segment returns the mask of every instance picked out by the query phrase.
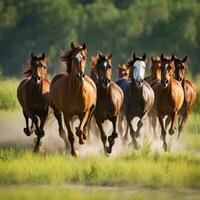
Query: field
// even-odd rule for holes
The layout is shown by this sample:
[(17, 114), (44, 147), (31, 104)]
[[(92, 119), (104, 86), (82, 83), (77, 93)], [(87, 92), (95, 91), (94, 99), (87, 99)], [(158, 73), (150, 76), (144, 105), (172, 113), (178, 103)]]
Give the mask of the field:
[[(26, 137), (23, 133), (24, 122), (21, 111), (15, 99), (17, 80), (2, 81), (0, 92), (0, 186), (0, 199), (88, 199), (129, 199), (149, 199), (150, 194), (156, 199), (199, 199), (200, 195), (200, 123), (199, 106), (198, 102), (184, 129), (182, 137), (178, 140), (176, 134), (167, 138), (170, 149), (168, 152), (163, 152), (160, 139), (152, 140), (152, 134), (147, 128), (143, 130), (144, 134), (140, 140), (140, 150), (134, 151), (131, 147), (123, 146), (119, 138), (113, 150), (113, 154), (108, 158), (103, 155), (101, 142), (94, 137), (89, 143), (83, 146), (76, 145), (80, 152), (80, 159), (75, 159), (70, 156), (68, 149), (66, 152), (63, 142), (58, 136), (57, 125), (52, 116), (47, 124), (46, 129), (46, 135), (43, 140), (40, 154), (36, 155), (32, 153), (32, 146), (34, 142), (34, 136)], [(109, 124), (106, 125), (109, 130)]]

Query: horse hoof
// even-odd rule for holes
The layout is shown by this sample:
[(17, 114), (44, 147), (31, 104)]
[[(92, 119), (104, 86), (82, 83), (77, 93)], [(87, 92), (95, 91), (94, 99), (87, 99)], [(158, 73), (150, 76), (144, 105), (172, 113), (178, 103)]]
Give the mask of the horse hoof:
[(28, 128), (24, 128), (23, 130), (26, 136), (30, 136), (31, 134), (31, 133)]
[(81, 134), (83, 135), (83, 139), (86, 140), (87, 138), (85, 134)]
[(79, 144), (82, 145), (85, 143), (83, 139), (82, 138), (80, 139), (79, 137)]
[(175, 131), (174, 129), (170, 129), (169, 132), (170, 135), (172, 135), (176, 132)]
[(79, 158), (80, 156), (79, 151), (75, 150), (71, 152), (71, 155), (76, 158)]
[(106, 155), (107, 153), (107, 157), (110, 153), (111, 155), (112, 149), (109, 145), (109, 147), (105, 147), (104, 150)]

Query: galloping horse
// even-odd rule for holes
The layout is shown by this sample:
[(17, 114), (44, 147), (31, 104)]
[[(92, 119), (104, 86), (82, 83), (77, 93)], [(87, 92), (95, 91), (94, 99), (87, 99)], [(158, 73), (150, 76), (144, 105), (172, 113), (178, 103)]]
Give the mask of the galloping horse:
[[(136, 148), (138, 148), (137, 144), (136, 137), (140, 135), (140, 130), (143, 125), (144, 121), (151, 110), (154, 102), (154, 94), (152, 89), (149, 84), (145, 81), (144, 80), (145, 70), (146, 66), (145, 62), (146, 58), (146, 56), (144, 53), (143, 57), (139, 57), (134, 54), (133, 53), (133, 58), (126, 63), (132, 68), (132, 78), (129, 80), (124, 80), (124, 82), (117, 82), (123, 90), (125, 98), (123, 109), (122, 111), (125, 115), (128, 124), (124, 138), (126, 141), (127, 137), (128, 129), (130, 126), (130, 132), (135, 149)], [(131, 122), (133, 118), (138, 117), (140, 118), (137, 124), (137, 129), (135, 132), (134, 130)], [(121, 123), (122, 122), (119, 122), (119, 127)]]
[[(30, 136), (33, 130), (29, 126), (29, 118), (31, 119), (33, 124), (35, 127), (35, 133), (37, 136), (37, 140), (34, 148), (34, 152), (39, 152), (40, 140), (44, 135), (45, 134), (43, 129), (48, 115), (49, 101), (49, 88), (50, 82), (47, 78), (47, 66), (44, 52), (41, 56), (36, 56), (35, 57), (33, 53), (31, 55), (31, 59), (30, 64), (26, 65), (26, 66), (23, 73), (25, 75), (26, 79), (22, 80), (19, 85), (17, 89), (17, 97), (19, 102), (22, 107), (26, 123), (26, 127), (24, 129), (24, 133), (28, 136)], [(39, 126), (38, 120), (38, 116), (40, 120), (40, 124)]]
[(96, 88), (95, 84), (89, 76), (85, 75), (85, 70), (87, 49), (85, 43), (81, 46), (75, 47), (73, 43), (71, 43), (71, 50), (67, 52), (61, 52), (61, 60), (66, 64), (67, 68), (67, 72), (56, 75), (53, 79), (50, 86), (50, 90), (51, 102), (54, 112), (56, 118), (58, 122), (59, 128), (59, 135), (64, 141), (67, 147), (67, 140), (65, 132), (62, 125), (62, 117), (61, 112), (63, 113), (65, 124), (67, 128), (68, 132), (68, 137), (71, 147), (71, 156), (78, 156), (79, 152), (74, 148), (74, 135), (72, 131), (71, 122), (73, 116), (78, 115), (80, 122), (79, 126), (76, 129), (76, 134), (79, 138), (79, 144), (84, 144), (86, 137), (85, 131), (89, 120), (96, 105)]
[(196, 89), (194, 85), (188, 80), (185, 79), (186, 72), (188, 68), (188, 64), (186, 63), (187, 57), (186, 55), (182, 60), (175, 57), (175, 79), (179, 81), (181, 84), (183, 88), (184, 92), (184, 102), (180, 110), (179, 115), (179, 122), (178, 133), (178, 137), (180, 137), (181, 132), (183, 128), (183, 126), (186, 122), (188, 117), (192, 110), (192, 108), (196, 100)]
[(174, 60), (175, 58), (173, 54), (170, 58), (164, 58), (163, 54), (161, 54), (161, 82), (157, 82), (152, 86), (155, 94), (155, 99), (153, 116), (152, 125), (154, 130), (154, 134), (155, 134), (156, 122), (156, 116), (158, 117), (161, 128), (161, 132), (163, 143), (163, 147), (166, 152), (167, 148), (166, 137), (166, 132), (164, 124), (164, 120), (163, 122), (165, 116), (169, 116), (171, 119), (171, 126), (169, 130), (170, 135), (174, 134), (175, 130), (175, 125), (178, 113), (180, 110), (183, 104), (184, 98), (184, 93), (183, 89), (181, 85), (177, 80), (173, 79), (174, 75)]
[[(118, 134), (116, 130), (116, 124), (118, 116), (119, 113), (123, 103), (124, 98), (123, 93), (119, 86), (115, 83), (111, 81), (112, 72), (112, 68), (111, 59), (112, 55), (106, 56), (101, 53), (99, 53), (96, 57), (96, 62), (94, 62), (94, 65), (91, 65), (91, 69), (93, 73), (96, 77), (94, 80), (97, 87), (97, 104), (94, 113), (95, 118), (99, 129), (101, 134), (101, 139), (104, 147), (104, 151), (106, 154), (112, 152), (112, 147), (114, 144), (115, 140), (118, 136)], [(108, 138), (109, 146), (107, 147), (106, 145), (107, 137), (102, 125), (105, 120), (109, 120), (112, 122), (113, 128), (112, 134)]]

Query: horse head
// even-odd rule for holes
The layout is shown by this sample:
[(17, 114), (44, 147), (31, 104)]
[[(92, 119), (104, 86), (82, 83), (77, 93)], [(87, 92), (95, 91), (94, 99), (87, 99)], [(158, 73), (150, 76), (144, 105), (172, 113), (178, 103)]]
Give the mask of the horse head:
[(107, 88), (109, 85), (111, 81), (112, 73), (112, 66), (111, 62), (112, 58), (112, 54), (111, 53), (108, 57), (104, 55), (100, 52), (99, 52), (97, 56), (97, 60), (96, 69), (100, 82), (103, 88)]
[(188, 66), (186, 62), (187, 60), (187, 56), (186, 56), (182, 59), (177, 59), (179, 58), (175, 57), (175, 62), (174, 60), (175, 66), (175, 79), (182, 83), (182, 82), (185, 78), (186, 73), (188, 68)]
[(129, 78), (130, 71), (130, 67), (126, 64), (122, 64), (121, 66), (119, 63), (118, 68), (118, 78), (122, 78), (127, 79)]
[(43, 52), (42, 56), (37, 56), (32, 53), (31, 54), (31, 59), (30, 64), (26, 66), (24, 72), (23, 72), (25, 76), (31, 76), (31, 77), (35, 84), (39, 84), (41, 81), (43, 79), (47, 77), (47, 70), (48, 66), (47, 66), (45, 54)]
[(61, 55), (60, 56), (62, 61), (66, 64), (67, 68), (67, 72), (72, 74), (72, 75), (76, 76), (77, 80), (81, 82), (84, 80), (85, 74), (85, 70), (87, 54), (87, 48), (85, 43), (84, 42), (82, 46), (78, 46), (76, 47), (72, 41), (71, 46), (71, 50), (67, 52), (65, 52), (61, 51)]
[(145, 74), (146, 64), (146, 56), (144, 53), (142, 57), (136, 56), (134, 52), (132, 59), (127, 62), (129, 63), (127, 63), (132, 69), (132, 78), (133, 78), (135, 82), (137, 87), (141, 88), (143, 85), (144, 78)]
[(172, 54), (171, 58), (165, 57), (163, 55), (162, 53), (160, 59), (161, 57), (161, 82), (163, 86), (163, 88), (167, 88), (169, 83), (169, 80), (174, 77), (174, 67), (175, 69), (174, 64), (175, 56), (173, 55)]
[(151, 70), (151, 76), (155, 79), (161, 79), (161, 61), (159, 57), (155, 57), (155, 59), (152, 55), (151, 59), (152, 63)]

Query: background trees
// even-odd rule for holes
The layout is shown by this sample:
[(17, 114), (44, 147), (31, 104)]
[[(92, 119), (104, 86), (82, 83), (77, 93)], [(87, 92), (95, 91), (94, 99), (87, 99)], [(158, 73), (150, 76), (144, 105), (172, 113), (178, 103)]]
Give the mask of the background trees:
[(171, 0), (167, 1), (163, 0), (74, 0), (27, 0), (0, 0), (0, 66), (1, 70), (5, 76), (20, 76), (23, 65), (30, 56), (31, 51), (38, 53), (45, 51), (49, 62), (49, 70), (51, 74), (64, 70), (58, 58), (58, 49), (68, 49), (71, 41), (82, 43), (84, 40), (88, 46), (88, 58), (99, 50), (101, 50), (107, 53), (112, 52), (114, 65), (125, 62), (131, 56), (134, 51), (141, 55), (144, 51), (147, 55), (160, 55), (160, 53), (169, 54), (174, 53), (178, 56), (182, 57), (188, 54), (191, 71), (195, 74), (200, 71), (199, 65), (200, 49), (200, 2), (197, 0), (181, 0), (175, 1)]

